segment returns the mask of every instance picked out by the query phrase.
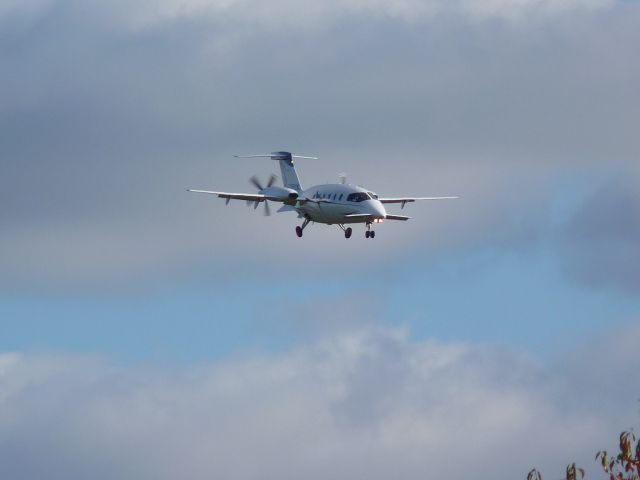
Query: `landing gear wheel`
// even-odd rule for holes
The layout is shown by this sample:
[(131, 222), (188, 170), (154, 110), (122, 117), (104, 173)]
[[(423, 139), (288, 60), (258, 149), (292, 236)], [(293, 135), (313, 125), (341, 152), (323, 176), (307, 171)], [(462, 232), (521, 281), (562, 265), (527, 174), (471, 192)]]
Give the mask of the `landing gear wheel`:
[(302, 237), (303, 235), (303, 230), (300, 226), (296, 226), (296, 228), (295, 230), (298, 237)]
[(371, 231), (370, 234), (370, 238), (372, 238), (372, 240), (375, 236), (375, 231)]
[(345, 234), (345, 238), (350, 238), (352, 234), (352, 227), (351, 229), (350, 227), (346, 229), (344, 233)]
[(367, 238), (371, 238), (370, 237), (371, 232), (367, 230), (365, 233), (365, 237)]

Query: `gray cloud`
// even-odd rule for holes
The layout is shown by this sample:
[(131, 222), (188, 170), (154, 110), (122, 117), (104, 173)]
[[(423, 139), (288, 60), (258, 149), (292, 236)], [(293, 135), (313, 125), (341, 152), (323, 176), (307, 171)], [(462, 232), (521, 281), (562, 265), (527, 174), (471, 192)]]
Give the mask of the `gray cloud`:
[[(93, 358), (4, 354), (0, 358), (0, 459), (4, 475), (14, 479), (47, 478), (174, 478), (179, 475), (194, 478), (345, 478), (434, 477), (469, 478), (470, 472), (483, 478), (522, 478), (533, 464), (552, 475), (574, 459), (593, 472), (592, 452), (615, 441), (616, 433), (634, 421), (637, 374), (626, 367), (640, 361), (636, 347), (640, 334), (636, 327), (626, 330), (627, 343), (608, 335), (597, 348), (583, 346), (557, 364), (543, 367), (528, 357), (489, 346), (412, 341), (405, 332), (362, 328), (281, 354), (257, 355), (173, 371), (141, 367), (115, 368)], [(606, 365), (607, 375), (603, 377), (597, 367)]]
[[(373, 1), (349, 0), (309, 1), (302, 9), (298, 3), (288, 0), (280, 0), (268, 8), (257, 0), (156, 0), (152, 4), (145, 0), (137, 0), (126, 2), (117, 0), (106, 3), (92, 2), (91, 9), (109, 14), (106, 19), (134, 30), (153, 27), (176, 19), (194, 17), (222, 17), (229, 21), (249, 22), (271, 28), (308, 28), (331, 21), (343, 15), (366, 15), (395, 18), (412, 22), (444, 15), (460, 15), (477, 21), (495, 18), (517, 22), (528, 16), (546, 17), (606, 8), (613, 4), (613, 0), (571, 0), (560, 3), (544, 0), (527, 0), (516, 2), (505, 0), (492, 0), (479, 3), (469, 0), (450, 2), (443, 0), (411, 0)], [(40, 14), (56, 4), (51, 0), (26, 0), (22, 2), (7, 1), (0, 10), (0, 16), (20, 15), (27, 16)]]
[[(233, 205), (226, 210), (212, 199), (190, 197), (182, 191), (189, 186), (246, 189), (250, 174), (269, 175), (272, 163), (231, 161), (231, 153), (283, 148), (322, 155), (322, 162), (301, 164), (303, 180), (322, 182), (347, 169), (352, 180), (392, 194), (461, 194), (468, 200), (463, 208), (452, 205), (420, 207), (428, 222), (386, 229), (377, 246), (451, 245), (493, 235), (500, 244), (513, 232), (501, 223), (526, 206), (537, 219), (545, 207), (548, 179), (567, 168), (585, 169), (606, 161), (612, 170), (628, 169), (640, 150), (635, 129), (640, 109), (635, 91), (640, 71), (635, 58), (638, 6), (604, 1), (562, 2), (570, 11), (555, 12), (557, 2), (456, 2), (453, 8), (442, 2), (319, 2), (286, 18), (278, 12), (291, 11), (289, 2), (272, 2), (268, 11), (250, 2), (159, 2), (149, 9), (146, 2), (81, 2), (67, 1), (18, 4), (2, 13), (0, 151), (2, 160), (0, 258), (5, 283), (36, 280), (75, 281), (170, 273), (181, 265), (218, 264), (225, 259), (260, 254), (246, 242), (258, 232), (272, 250), (275, 264), (302, 245), (291, 234), (294, 218), (260, 219)], [(365, 264), (370, 253), (350, 245), (341, 256)], [(337, 233), (318, 229), (305, 245), (322, 246)]]
[(640, 191), (635, 176), (610, 182), (587, 199), (574, 214), (562, 231), (563, 237), (561, 256), (566, 273), (576, 281), (597, 288), (613, 288), (629, 293), (636, 294), (640, 289), (640, 272), (638, 268), (640, 264)]

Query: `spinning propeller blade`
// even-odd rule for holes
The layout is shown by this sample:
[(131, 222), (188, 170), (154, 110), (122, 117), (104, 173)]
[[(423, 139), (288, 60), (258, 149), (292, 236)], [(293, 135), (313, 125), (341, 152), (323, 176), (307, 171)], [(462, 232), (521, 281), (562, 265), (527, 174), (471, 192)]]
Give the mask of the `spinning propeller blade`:
[(249, 180), (259, 191), (263, 190), (263, 188), (258, 179), (256, 176), (252, 176)]
[[(258, 189), (259, 193), (262, 193), (264, 189), (258, 178), (254, 175), (249, 179), (250, 183), (254, 185)], [(265, 197), (264, 202), (264, 216), (270, 216), (271, 214), (270, 208), (268, 202)], [(272, 187), (276, 181), (278, 177), (273, 174), (268, 179), (267, 188)], [(259, 201), (254, 202), (254, 209), (257, 208)]]

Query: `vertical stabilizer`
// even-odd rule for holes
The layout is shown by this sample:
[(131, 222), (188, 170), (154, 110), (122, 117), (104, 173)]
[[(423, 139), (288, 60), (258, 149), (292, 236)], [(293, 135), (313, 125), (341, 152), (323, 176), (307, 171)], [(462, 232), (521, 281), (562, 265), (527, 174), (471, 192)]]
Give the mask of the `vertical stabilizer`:
[(298, 155), (293, 155), (289, 152), (283, 151), (278, 151), (267, 155), (263, 154), (257, 155), (233, 155), (237, 158), (250, 158), (261, 157), (279, 161), (283, 183), (284, 187), (296, 190), (297, 192), (301, 192), (302, 190), (301, 184), (294, 165), (294, 159), (298, 158), (307, 159), (317, 159), (317, 157), (304, 156)]
[(294, 162), (292, 154), (289, 152), (273, 152), (270, 159), (279, 161), (283, 184), (284, 187), (293, 189), (300, 192), (302, 189), (298, 175), (295, 169)]

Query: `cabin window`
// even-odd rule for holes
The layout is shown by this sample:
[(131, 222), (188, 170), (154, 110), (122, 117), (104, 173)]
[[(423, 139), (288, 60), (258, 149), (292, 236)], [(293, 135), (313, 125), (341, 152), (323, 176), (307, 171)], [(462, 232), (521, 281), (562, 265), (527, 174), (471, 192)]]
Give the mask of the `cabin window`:
[(372, 199), (376, 199), (376, 200), (378, 199), (378, 195), (372, 192), (368, 192), (368, 193)]
[(370, 199), (370, 197), (367, 193), (363, 192), (358, 192), (354, 193), (348, 194), (347, 201), (356, 202), (360, 202), (365, 201)]
[(342, 200), (343, 196), (343, 194), (340, 194), (339, 196), (339, 200)]

